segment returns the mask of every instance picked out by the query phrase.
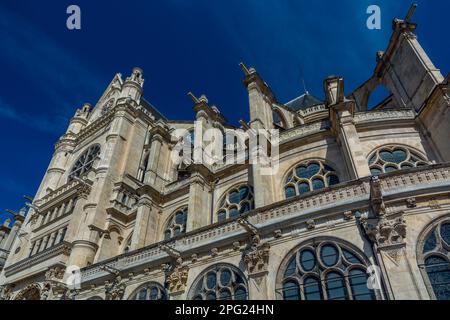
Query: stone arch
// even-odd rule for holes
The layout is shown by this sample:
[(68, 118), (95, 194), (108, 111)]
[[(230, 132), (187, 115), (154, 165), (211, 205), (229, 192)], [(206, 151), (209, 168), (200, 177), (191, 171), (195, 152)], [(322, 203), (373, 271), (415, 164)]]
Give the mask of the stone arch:
[[(225, 209), (226, 218), (230, 218), (228, 212), (229, 207), (237, 206), (239, 211), (241, 209), (246, 211), (242, 212), (245, 213), (254, 209), (254, 193), (253, 186), (246, 181), (240, 181), (242, 182), (235, 183), (224, 192), (222, 194), (218, 199), (215, 205), (214, 216), (213, 222), (222, 221), (219, 217), (219, 212)], [(233, 191), (239, 191), (244, 190), (244, 188), (248, 188), (248, 194), (245, 198), (241, 198), (237, 203), (233, 204), (228, 201), (227, 198)], [(245, 204), (250, 206), (249, 210), (241, 208), (241, 203)]]
[[(343, 239), (329, 236), (320, 236), (305, 240), (300, 243), (291, 249), (285, 256), (278, 267), (275, 279), (275, 295), (278, 300), (286, 298), (284, 284), (291, 281), (298, 284), (298, 297), (301, 299), (307, 299), (305, 291), (305, 280), (312, 278), (318, 279), (317, 287), (320, 291), (322, 299), (327, 298), (327, 293), (324, 293), (328, 290), (327, 277), (329, 273), (337, 273), (342, 275), (342, 287), (348, 299), (354, 299), (358, 296), (352, 286), (352, 279), (348, 279), (354, 271), (360, 271), (360, 278), (363, 276), (367, 277), (366, 272), (371, 263), (367, 255), (359, 248), (353, 244)], [(336, 248), (336, 261), (330, 265), (326, 265), (322, 260), (324, 256), (323, 249), (328, 246)], [(314, 265), (308, 270), (305, 266), (300, 267), (303, 258), (298, 258), (305, 252), (310, 252)], [(365, 291), (363, 297), (371, 299), (381, 299), (381, 293), (377, 290), (374, 292)], [(299, 272), (301, 267), (301, 275)]]
[[(272, 113), (273, 123), (281, 128), (286, 130), (290, 128), (289, 122), (281, 108), (275, 106), (273, 107), (272, 108)], [(276, 121), (277, 119), (278, 116), (279, 121)]]
[[(243, 271), (238, 267), (228, 263), (217, 263), (205, 268), (193, 281), (188, 293), (187, 298), (191, 300), (195, 300), (201, 297), (204, 299), (212, 298), (213, 291), (216, 298), (226, 291), (231, 293), (229, 297), (232, 300), (247, 300), (249, 292), (248, 280)], [(210, 274), (214, 274), (215, 284), (208, 288), (207, 283), (208, 279), (207, 278)], [(225, 272), (231, 276), (230, 278), (223, 276)], [(221, 282), (220, 286), (216, 283)], [(226, 279), (230, 280), (225, 283)]]
[[(446, 227), (446, 235), (443, 234), (443, 225), (450, 226), (450, 212), (444, 215), (431, 221), (419, 234), (416, 249), (416, 257), (419, 270), (430, 298), (434, 300), (450, 300), (450, 227)], [(448, 282), (437, 284), (430, 277), (429, 272), (433, 274), (438, 272), (441, 273)], [(435, 257), (443, 262), (446, 261), (446, 263), (437, 265), (428, 263), (427, 262), (434, 257)]]
[[(189, 210), (188, 205), (181, 205), (176, 209), (171, 212), (165, 220), (162, 225), (161, 236), (161, 241), (172, 239), (175, 235), (175, 231), (180, 228), (180, 234), (186, 233), (188, 214), (189, 216)], [(176, 221), (176, 215), (183, 212), (185, 216), (185, 220), (181, 221)], [(167, 232), (170, 231), (170, 237), (167, 237)]]
[[(323, 167), (324, 171), (326, 167), (333, 170), (329, 170), (322, 172), (327, 176), (332, 175), (337, 177), (340, 184), (340, 179), (345, 176), (336, 168), (338, 168), (337, 164), (322, 157), (309, 157), (311, 158), (304, 159), (290, 166), (284, 173), (281, 180), (281, 188), (279, 188), (280, 192), (279, 196), (282, 197), (279, 199), (286, 199), (286, 194), (285, 189), (289, 184), (288, 179), (290, 175), (294, 172), (296, 168), (302, 166), (303, 164), (320, 163), (321, 167)], [(325, 176), (323, 176), (326, 187), (331, 186), (325, 180)], [(332, 185), (337, 184), (333, 183)]]
[[(168, 298), (167, 290), (160, 283), (153, 281), (149, 281), (144, 283), (139, 286), (128, 296), (128, 300), (167, 300)], [(138, 296), (140, 293), (141, 297)]]
[(14, 299), (15, 300), (41, 300), (41, 288), (39, 284), (30, 284), (25, 288), (20, 291)]

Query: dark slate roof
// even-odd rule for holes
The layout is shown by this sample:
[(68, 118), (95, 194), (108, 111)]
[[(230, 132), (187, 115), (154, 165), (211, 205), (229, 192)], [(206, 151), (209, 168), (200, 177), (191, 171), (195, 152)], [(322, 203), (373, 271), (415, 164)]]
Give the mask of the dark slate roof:
[(307, 92), (306, 93), (296, 98), (285, 104), (286, 106), (295, 111), (308, 108), (315, 105), (323, 104), (323, 102), (317, 98)]
[(162, 119), (167, 121), (166, 117), (159, 112), (152, 104), (143, 98), (141, 100), (141, 105), (151, 112), (154, 115), (156, 120)]

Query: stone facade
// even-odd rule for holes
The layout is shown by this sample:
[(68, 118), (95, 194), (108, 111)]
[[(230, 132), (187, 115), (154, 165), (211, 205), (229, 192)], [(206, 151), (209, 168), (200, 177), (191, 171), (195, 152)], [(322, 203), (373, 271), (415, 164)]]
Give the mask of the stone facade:
[[(379, 286), (369, 293), (374, 299), (439, 299), (424, 267), (424, 241), (435, 225), (450, 220), (450, 109), (449, 82), (431, 62), (415, 36), (416, 25), (408, 19), (394, 20), (392, 37), (385, 52), (379, 52), (373, 76), (349, 95), (344, 96), (344, 79), (332, 76), (324, 81), (325, 102), (299, 106), (279, 102), (256, 70), (242, 65), (245, 86), (249, 95), (250, 123), (241, 122), (241, 130), (280, 128), (280, 154), (278, 175), (261, 176), (259, 164), (175, 166), (169, 157), (177, 141), (171, 133), (178, 128), (193, 129), (193, 121), (178, 122), (168, 120), (143, 98), (143, 71), (137, 68), (125, 79), (118, 73), (94, 107), (86, 104), (75, 113), (66, 132), (58, 141), (47, 171), (28, 211), (16, 214), (13, 227), (0, 229), (3, 265), (0, 279), (2, 299), (165, 299), (226, 298), (270, 299), (318, 297), (332, 299), (342, 291), (349, 300), (358, 298), (351, 270), (367, 271), (370, 265), (379, 267)], [(230, 129), (221, 113), (203, 96), (198, 99), (193, 94), (195, 119), (206, 128)], [(372, 111), (367, 106), (370, 95), (379, 84), (390, 90), (390, 96)], [(316, 271), (319, 283), (317, 292), (308, 291), (306, 273), (310, 262), (322, 264)], [(344, 288), (329, 289), (329, 270), (334, 268), (346, 276)], [(68, 279), (81, 275), (81, 287), (68, 288)], [(326, 250), (335, 250), (337, 260), (327, 265)], [(303, 260), (305, 250), (317, 258)], [(289, 276), (292, 264), (297, 264), (296, 271)], [(308, 170), (318, 170), (307, 177)], [(304, 102), (309, 94), (298, 98)]]

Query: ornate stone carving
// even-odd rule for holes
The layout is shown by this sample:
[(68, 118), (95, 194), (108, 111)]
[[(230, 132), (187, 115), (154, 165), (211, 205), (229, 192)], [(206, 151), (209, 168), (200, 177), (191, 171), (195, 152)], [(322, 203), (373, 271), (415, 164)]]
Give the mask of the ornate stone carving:
[(106, 300), (121, 300), (123, 297), (126, 288), (125, 281), (120, 275), (118, 275), (111, 281), (107, 280), (106, 282), (105, 280), (105, 292)]
[(282, 230), (278, 230), (280, 229), (274, 231), (274, 238), (279, 239), (277, 238), (281, 238), (283, 234), (282, 235)]
[(45, 283), (41, 291), (41, 300), (47, 300), (50, 294), (52, 287), (50, 283)]
[(246, 252), (243, 259), (246, 264), (250, 274), (253, 274), (267, 271), (270, 250), (270, 246), (268, 243), (264, 243), (258, 246), (253, 246), (250, 250)]
[(187, 266), (183, 266), (183, 262), (181, 258), (178, 258), (172, 265), (166, 264), (165, 272), (166, 274), (166, 281), (170, 294), (175, 295), (183, 293), (186, 289), (187, 282), (189, 269)]
[(212, 257), (216, 257), (218, 254), (218, 248), (212, 248), (211, 251), (211, 255)]
[(312, 230), (315, 229), (316, 225), (314, 220), (312, 219), (310, 219), (306, 221), (306, 226), (308, 230)]
[(441, 207), (439, 201), (437, 199), (433, 198), (434, 199), (430, 199), (429, 203), (429, 207), (432, 209), (439, 209)]
[(7, 284), (0, 286), (0, 300), (10, 300), (11, 298), (13, 285)]
[(352, 220), (354, 216), (353, 217), (353, 212), (351, 211), (346, 211), (342, 214), (344, 215), (344, 220)]
[(376, 176), (371, 178), (370, 185), (370, 202), (372, 211), (375, 216), (383, 216), (386, 212), (385, 204), (384, 204), (381, 185), (380, 179)]
[(406, 236), (406, 222), (403, 216), (403, 212), (399, 216), (395, 217), (384, 217), (372, 219), (367, 219), (362, 222), (364, 228), (366, 233), (373, 242), (377, 244), (380, 248), (384, 248), (401, 244), (404, 244), (404, 240)]
[(416, 208), (417, 206), (416, 201), (417, 200), (413, 197), (406, 199), (406, 204), (407, 208)]
[(45, 275), (45, 279), (48, 281), (56, 281), (58, 282), (62, 280), (64, 276), (65, 272), (65, 269), (61, 267), (57, 266), (50, 268), (46, 271)]

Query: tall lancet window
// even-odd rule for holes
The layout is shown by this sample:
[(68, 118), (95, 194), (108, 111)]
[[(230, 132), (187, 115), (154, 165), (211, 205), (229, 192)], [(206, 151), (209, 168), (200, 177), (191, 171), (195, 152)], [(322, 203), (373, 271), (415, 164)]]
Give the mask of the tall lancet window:
[(78, 159), (72, 169), (69, 176), (69, 181), (72, 181), (76, 176), (77, 178), (82, 176), (91, 170), (95, 160), (99, 157), (100, 153), (100, 146), (98, 145), (94, 145), (90, 147), (78, 158)]
[(164, 240), (168, 240), (181, 234), (182, 234), (186, 233), (186, 229), (188, 213), (188, 209), (187, 207), (185, 208), (177, 211), (171, 216), (167, 225), (164, 232)]
[(234, 188), (225, 195), (220, 202), (220, 207), (217, 214), (217, 221), (221, 222), (227, 219), (235, 218), (250, 211), (254, 209), (254, 203), (253, 188), (248, 185), (241, 185), (241, 186)]
[(370, 263), (366, 257), (360, 252), (344, 243), (340, 243), (337, 239), (325, 239), (312, 239), (303, 243), (284, 259), (277, 277), (277, 287), (276, 291), (279, 299), (288, 300), (373, 300), (377, 299), (377, 295), (375, 291), (368, 288), (368, 278), (367, 269)]
[(419, 246), (419, 268), (420, 268), (430, 295), (432, 299), (441, 300), (450, 300), (450, 217), (447, 217), (442, 220), (438, 221), (432, 225), (426, 236), (421, 242)]

